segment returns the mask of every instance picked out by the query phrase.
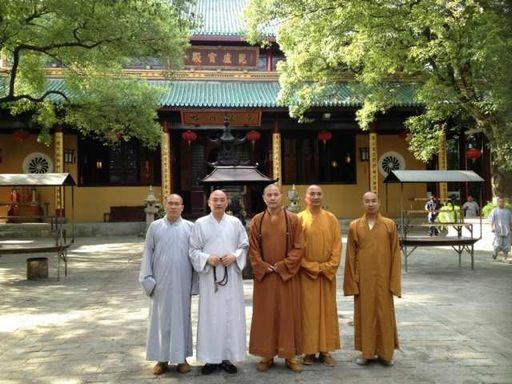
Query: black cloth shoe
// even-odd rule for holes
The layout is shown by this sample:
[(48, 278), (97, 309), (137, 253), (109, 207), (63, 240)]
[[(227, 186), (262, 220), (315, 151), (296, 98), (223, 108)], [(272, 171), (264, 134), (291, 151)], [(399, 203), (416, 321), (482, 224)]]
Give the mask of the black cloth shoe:
[(219, 367), (225, 371), (230, 374), (234, 374), (238, 371), (236, 366), (232, 364), (229, 360), (223, 360)]
[(201, 369), (201, 373), (204, 375), (208, 375), (215, 371), (217, 369), (218, 365), (219, 364), (214, 364), (206, 363)]

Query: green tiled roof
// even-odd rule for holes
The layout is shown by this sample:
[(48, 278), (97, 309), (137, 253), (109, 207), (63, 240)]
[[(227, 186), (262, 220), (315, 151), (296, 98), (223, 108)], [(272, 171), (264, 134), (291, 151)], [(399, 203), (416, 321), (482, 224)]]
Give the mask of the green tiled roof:
[[(277, 98), (280, 87), (278, 82), (269, 81), (150, 81), (156, 85), (168, 89), (161, 101), (161, 106), (174, 107), (243, 108), (278, 108)], [(353, 87), (346, 83), (337, 83), (331, 91), (332, 96), (327, 99), (320, 100), (313, 106), (320, 107), (356, 107), (361, 106), (363, 98), (361, 94), (357, 94)], [(391, 84), (384, 86), (396, 94), (398, 101), (394, 106), (398, 107), (408, 107), (421, 106), (418, 102), (414, 100), (414, 85), (404, 83), (400, 84)]]
[[(189, 108), (278, 108), (277, 98), (280, 87), (277, 81), (210, 81), (203, 80), (199, 81), (169, 80), (146, 80), (152, 85), (160, 87), (165, 90), (160, 100), (160, 107)], [(363, 97), (347, 82), (335, 84), (330, 91), (332, 96), (313, 104), (317, 107), (357, 107), (361, 105)], [(397, 107), (413, 107), (422, 105), (414, 99), (414, 85), (409, 83), (395, 83), (384, 86), (395, 93), (399, 102), (394, 105)], [(50, 79), (47, 86), (47, 90), (55, 90), (66, 93), (63, 79)], [(51, 95), (52, 100), (56, 102), (60, 101), (61, 97), (57, 95)], [(3, 88), (0, 83), (0, 94)]]
[(278, 106), (276, 101), (279, 90), (279, 84), (276, 82), (266, 82), (240, 81), (236, 82), (220, 81), (151, 81), (151, 83), (165, 88), (167, 91), (161, 100), (161, 106), (182, 107), (237, 108), (274, 108)]
[[(235, 36), (239, 37), (244, 35), (246, 29), (243, 20), (243, 12), (249, 0), (197, 0), (191, 11), (195, 15), (199, 17), (199, 22), (200, 26), (193, 32), (193, 35), (210, 36)], [(268, 36), (275, 36), (275, 28), (269, 27), (263, 33)]]

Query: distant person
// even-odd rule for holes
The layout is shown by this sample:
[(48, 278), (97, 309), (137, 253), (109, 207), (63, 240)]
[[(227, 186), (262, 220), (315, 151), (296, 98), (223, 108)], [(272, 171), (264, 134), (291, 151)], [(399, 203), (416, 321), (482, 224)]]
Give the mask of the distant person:
[(401, 257), (398, 232), (395, 223), (390, 219), (383, 217), (379, 212), (380, 203), (376, 194), (372, 192), (366, 192), (363, 196), (363, 203), (364, 215), (350, 223), (348, 235), (343, 289), (345, 296), (354, 296), (355, 349), (362, 352), (361, 356), (355, 359), (358, 365), (366, 365), (370, 360), (379, 359), (384, 366), (392, 366), (394, 350), (399, 347), (394, 308), (393, 295), (401, 298)]
[(150, 361), (158, 361), (153, 370), (154, 375), (160, 375), (168, 371), (169, 363), (177, 365), (177, 372), (186, 373), (192, 369), (185, 359), (192, 355), (192, 343), (191, 314), (190, 310), (192, 289), (198, 287), (193, 284), (195, 275), (188, 256), (189, 238), (193, 223), (180, 218), (184, 207), (182, 197), (176, 194), (171, 194), (165, 200), (165, 217), (151, 223), (146, 234), (143, 257), (139, 275), (139, 281), (145, 292), (150, 298), (149, 322), (147, 340), (146, 359)]
[(441, 206), (439, 201), (433, 193), (430, 198), (425, 205), (425, 210), (428, 212), (427, 217), (429, 225), (429, 236), (439, 236), (439, 231), (435, 223), (437, 217), (439, 213), (439, 210)]
[(334, 215), (322, 208), (323, 198), (323, 191), (319, 185), (311, 185), (307, 188), (305, 197), (306, 209), (298, 214), (303, 230), (305, 245), (305, 251), (300, 270), (302, 298), (303, 350), (304, 350), (303, 365), (312, 365), (316, 360), (316, 354), (318, 354), (318, 360), (325, 366), (332, 367), (336, 364), (330, 352), (340, 349), (340, 335), (336, 297), (336, 274), (340, 263), (341, 253), (341, 232), (338, 220)]
[(221, 190), (215, 190), (209, 196), (208, 203), (211, 213), (198, 219), (195, 223), (190, 238), (190, 245), (189, 256), (193, 266), (199, 276), (199, 315), (197, 335), (197, 359), (206, 363), (201, 369), (202, 375), (209, 375), (219, 368), (230, 374), (235, 374), (239, 369), (232, 363), (246, 360), (246, 327), (242, 272), (246, 262), (248, 243), (247, 233), (239, 219), (225, 213), (228, 203), (227, 194)]
[(493, 259), (497, 258), (499, 252), (503, 252), (504, 261), (507, 261), (511, 246), (511, 240), (510, 236), (512, 224), (512, 213), (509, 209), (505, 208), (504, 199), (503, 197), (498, 197), (497, 202), (497, 207), (492, 210), (489, 217), (491, 221), (491, 229), (495, 236), (493, 244), (494, 248)]
[(285, 359), (286, 366), (292, 371), (297, 373), (303, 371), (303, 366), (296, 356), (302, 354), (301, 292), (299, 271), (304, 250), (302, 228), (297, 216), (282, 207), (282, 192), (276, 184), (271, 184), (263, 190), (263, 199), (267, 207), (265, 211), (256, 215), (251, 222), (250, 233), (250, 256), (254, 274), (253, 307), (249, 352), (262, 358), (256, 367), (258, 371), (265, 372), (273, 365), (275, 356)]
[(467, 200), (463, 205), (462, 208), (464, 215), (465, 218), (471, 218), (479, 216), (479, 210), (480, 208), (478, 204), (473, 198), (471, 195), (468, 195)]

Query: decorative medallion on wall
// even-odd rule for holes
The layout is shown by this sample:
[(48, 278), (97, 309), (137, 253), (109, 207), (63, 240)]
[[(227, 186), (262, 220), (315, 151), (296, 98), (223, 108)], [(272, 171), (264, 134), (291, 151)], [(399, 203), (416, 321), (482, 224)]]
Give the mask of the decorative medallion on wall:
[(379, 165), (379, 171), (382, 176), (386, 177), (389, 172), (396, 170), (404, 170), (406, 166), (405, 160), (401, 154), (397, 152), (393, 151), (388, 151), (381, 156), (378, 163)]
[(36, 174), (49, 173), (53, 171), (53, 162), (49, 156), (43, 153), (38, 152), (34, 152), (26, 156), (23, 162), (23, 173), (34, 173)]

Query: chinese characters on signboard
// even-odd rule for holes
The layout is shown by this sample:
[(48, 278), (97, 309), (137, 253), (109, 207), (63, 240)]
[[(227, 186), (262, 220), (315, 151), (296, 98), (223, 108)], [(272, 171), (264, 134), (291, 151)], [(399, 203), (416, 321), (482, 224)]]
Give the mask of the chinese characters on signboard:
[(181, 114), (182, 125), (205, 126), (210, 126), (215, 125), (222, 126), (224, 123), (224, 118), (227, 117), (231, 126), (235, 127), (250, 126), (261, 126), (261, 111), (227, 111), (212, 112), (206, 111), (182, 111)]
[(195, 46), (187, 50), (185, 65), (190, 68), (198, 67), (199, 68), (235, 68), (242, 69), (247, 68), (252, 69), (256, 68), (258, 61), (258, 54), (259, 52), (257, 47), (217, 47)]

